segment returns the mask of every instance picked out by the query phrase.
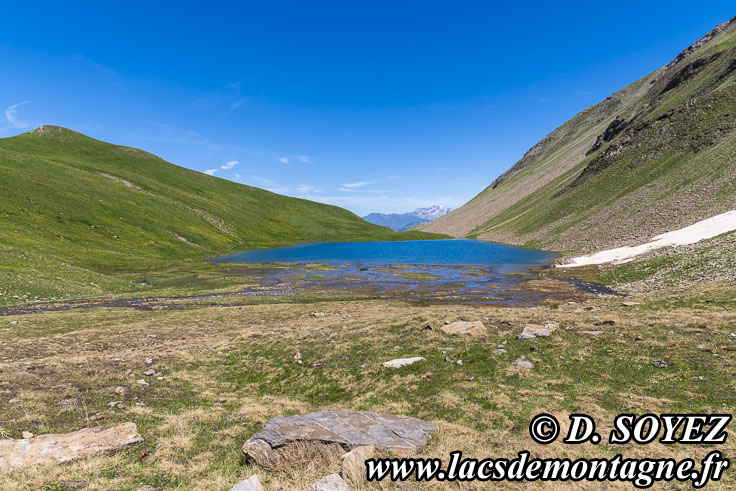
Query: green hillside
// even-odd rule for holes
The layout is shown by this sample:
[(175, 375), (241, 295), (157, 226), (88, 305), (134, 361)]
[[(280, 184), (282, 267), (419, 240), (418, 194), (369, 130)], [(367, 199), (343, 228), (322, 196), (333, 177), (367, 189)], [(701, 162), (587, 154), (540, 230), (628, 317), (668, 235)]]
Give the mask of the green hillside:
[(387, 228), (369, 224), (352, 213), (341, 208), (283, 196), (260, 189), (235, 183), (176, 166), (144, 151), (98, 141), (67, 129), (53, 126), (43, 126), (28, 133), (0, 140), (0, 304), (128, 291), (140, 288), (130, 280), (139, 276), (128, 274), (162, 270), (200, 263), (206, 258), (242, 249), (291, 244), (297, 241), (374, 240), (397, 240), (432, 236), (419, 232), (397, 234)]
[(677, 56), (672, 62), (580, 113), (534, 146), (521, 160), (466, 205), (419, 229), (551, 249), (569, 253), (578, 253), (640, 243), (658, 234), (685, 226), (736, 207), (736, 33), (736, 19), (720, 25)]

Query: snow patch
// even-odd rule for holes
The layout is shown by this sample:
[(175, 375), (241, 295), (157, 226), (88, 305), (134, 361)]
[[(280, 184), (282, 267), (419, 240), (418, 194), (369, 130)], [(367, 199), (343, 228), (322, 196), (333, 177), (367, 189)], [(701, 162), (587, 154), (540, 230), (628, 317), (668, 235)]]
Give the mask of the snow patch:
[(631, 261), (640, 256), (659, 249), (696, 243), (700, 241), (712, 238), (722, 234), (736, 230), (736, 209), (695, 223), (687, 227), (657, 236), (647, 243), (632, 247), (623, 247), (601, 251), (593, 254), (572, 258), (565, 264), (558, 265), (558, 267), (575, 267), (608, 263), (619, 264)]

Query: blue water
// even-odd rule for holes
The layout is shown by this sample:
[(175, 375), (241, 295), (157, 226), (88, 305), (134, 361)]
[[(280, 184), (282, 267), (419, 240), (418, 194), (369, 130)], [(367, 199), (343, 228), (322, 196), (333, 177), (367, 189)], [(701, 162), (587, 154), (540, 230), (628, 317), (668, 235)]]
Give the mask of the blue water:
[(212, 260), (221, 263), (312, 263), (374, 265), (382, 264), (481, 266), (497, 265), (501, 269), (507, 271), (515, 271), (530, 267), (546, 266), (558, 255), (547, 251), (524, 249), (506, 245), (475, 240), (456, 239), (452, 240), (432, 240), (381, 242), (342, 242), (304, 243), (295, 246), (243, 251)]

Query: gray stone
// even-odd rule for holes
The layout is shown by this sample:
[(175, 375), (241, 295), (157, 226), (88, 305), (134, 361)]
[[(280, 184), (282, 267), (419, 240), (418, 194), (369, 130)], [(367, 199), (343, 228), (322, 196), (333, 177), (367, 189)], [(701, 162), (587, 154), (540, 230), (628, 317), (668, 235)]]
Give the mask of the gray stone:
[(65, 434), (50, 434), (38, 435), (30, 439), (10, 440), (0, 440), (0, 473), (5, 472), (28, 465), (69, 462), (75, 460), (92, 456), (111, 450), (122, 448), (143, 441), (142, 437), (138, 434), (136, 424), (129, 422), (115, 427), (104, 429), (100, 427), (88, 428)]
[(576, 331), (580, 334), (591, 335), (598, 335), (603, 334), (604, 331), (596, 330), (582, 330), (580, 331)]
[(491, 353), (498, 354), (504, 354), (508, 352), (505, 349), (501, 348), (497, 349), (492, 351), (494, 352)]
[(230, 491), (266, 491), (256, 474), (254, 474), (249, 478), (245, 480), (239, 482), (232, 487)]
[(359, 411), (324, 411), (286, 417), (273, 418), (266, 423), (265, 427), (244, 444), (243, 450), (247, 457), (263, 467), (275, 468), (290, 464), (298, 464), (297, 460), (304, 457), (308, 453), (289, 451), (296, 446), (314, 444), (327, 446), (335, 444), (348, 451), (361, 446), (372, 445), (381, 452), (387, 451), (402, 456), (408, 456), (423, 450), (432, 432), (437, 431), (436, 425), (414, 418), (382, 413)]
[(534, 368), (534, 364), (524, 356), (522, 356), (514, 360), (513, 364), (518, 367), (525, 369), (530, 369)]
[(480, 321), (471, 322), (461, 321), (450, 323), (441, 327), (441, 330), (447, 334), (468, 335), (475, 337), (484, 336), (488, 334), (488, 331), (484, 324)]
[(342, 476), (349, 481), (356, 483), (364, 482), (366, 479), (366, 470), (365, 461), (376, 457), (376, 448), (372, 445), (368, 445), (355, 448), (342, 456)]
[(410, 365), (415, 363), (426, 359), (423, 357), (410, 357), (408, 358), (403, 358), (391, 360), (383, 363), (383, 368), (391, 368), (395, 369)]
[(337, 474), (331, 474), (326, 476), (306, 489), (305, 491), (350, 491), (350, 489), (346, 482)]
[(548, 322), (544, 325), (530, 324), (526, 324), (524, 329), (522, 333), (517, 337), (520, 339), (531, 339), (537, 337), (545, 337), (550, 335), (554, 331), (559, 328), (559, 324), (552, 322)]

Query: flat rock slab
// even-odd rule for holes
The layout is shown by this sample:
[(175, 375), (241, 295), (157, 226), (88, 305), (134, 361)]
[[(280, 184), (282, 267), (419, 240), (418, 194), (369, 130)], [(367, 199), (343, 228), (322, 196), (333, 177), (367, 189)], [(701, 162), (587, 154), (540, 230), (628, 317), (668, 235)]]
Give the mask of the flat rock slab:
[(304, 491), (350, 491), (348, 484), (337, 474), (329, 474), (309, 487)]
[(524, 329), (522, 333), (517, 337), (520, 339), (531, 339), (537, 337), (544, 337), (548, 336), (558, 328), (559, 328), (559, 323), (549, 322), (544, 325), (532, 324), (526, 324)]
[(136, 425), (130, 421), (115, 427), (104, 429), (100, 427), (88, 428), (65, 434), (51, 434), (39, 435), (30, 439), (10, 440), (0, 440), (0, 474), (26, 465), (52, 463), (63, 463), (96, 455), (107, 451), (119, 449), (130, 445), (142, 442), (143, 438), (138, 434)]
[(299, 459), (305, 457), (309, 453), (292, 450), (302, 444), (337, 445), (348, 451), (358, 447), (371, 445), (381, 452), (391, 452), (400, 456), (408, 456), (423, 450), (432, 432), (437, 431), (437, 426), (419, 419), (383, 413), (357, 411), (324, 411), (286, 417), (273, 418), (266, 423), (265, 427), (244, 444), (243, 449), (246, 456), (264, 468), (275, 468), (289, 464), (297, 464)]
[(391, 360), (383, 363), (383, 368), (390, 368), (395, 369), (410, 365), (415, 363), (426, 359), (423, 357), (410, 357), (408, 358), (403, 358)]
[(599, 335), (604, 333), (604, 331), (596, 330), (580, 330), (582, 331), (577, 331), (577, 333), (587, 335)]
[(457, 321), (441, 327), (442, 331), (448, 334), (469, 335), (474, 337), (478, 337), (487, 335), (488, 331), (484, 324), (480, 321), (471, 322), (461, 321)]

